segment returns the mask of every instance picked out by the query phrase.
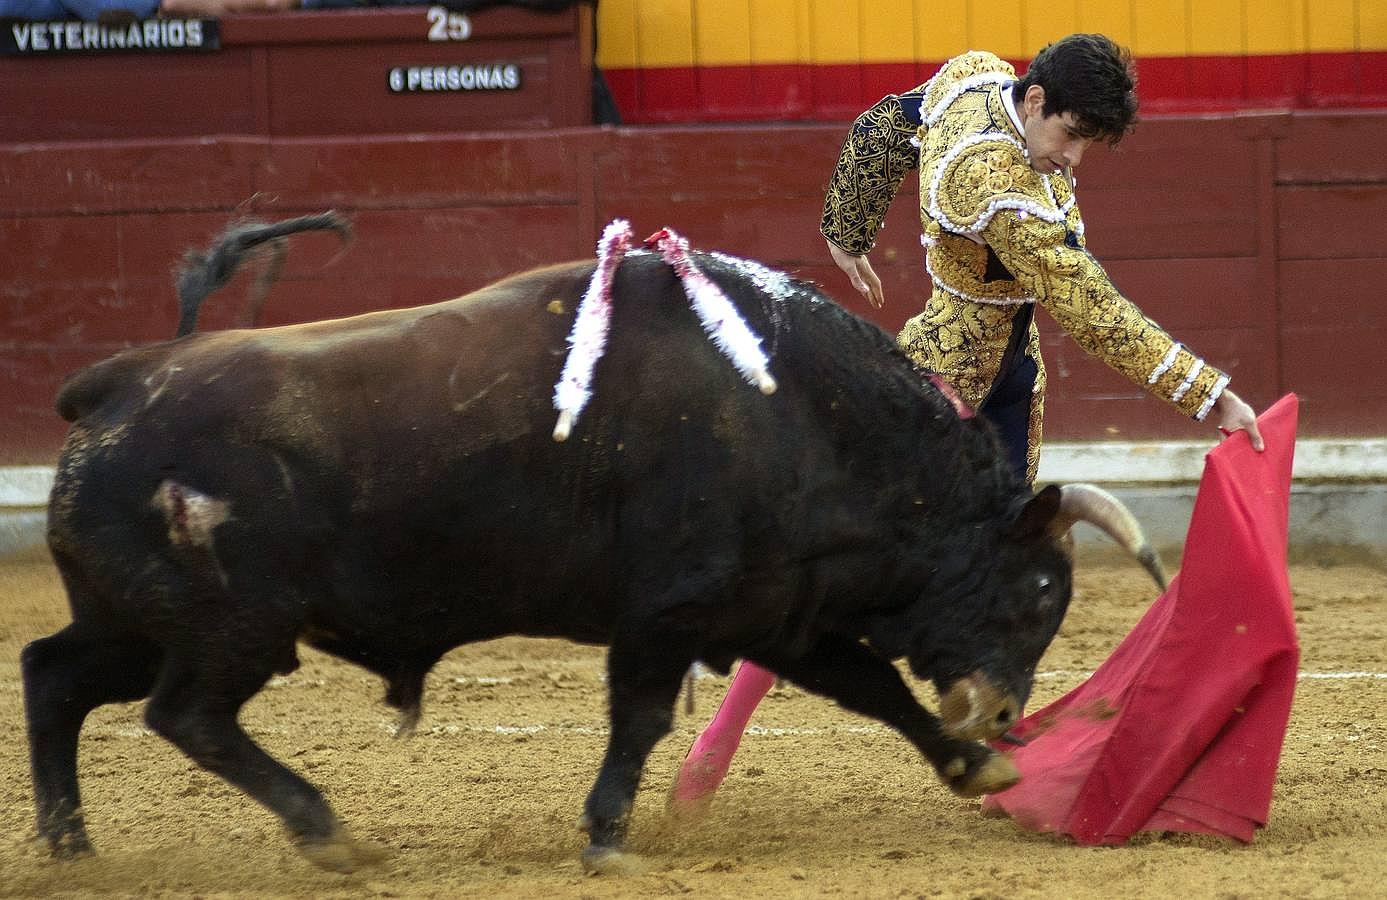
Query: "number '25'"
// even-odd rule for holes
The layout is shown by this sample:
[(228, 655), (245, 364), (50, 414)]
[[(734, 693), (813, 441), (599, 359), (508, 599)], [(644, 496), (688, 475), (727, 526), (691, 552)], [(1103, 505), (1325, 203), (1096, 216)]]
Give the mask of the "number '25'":
[(426, 17), (430, 25), (428, 32), (428, 40), (437, 42), (452, 41), (463, 41), (469, 39), (472, 33), (472, 25), (469, 18), (464, 14), (453, 12), (442, 6), (433, 6), (427, 10)]

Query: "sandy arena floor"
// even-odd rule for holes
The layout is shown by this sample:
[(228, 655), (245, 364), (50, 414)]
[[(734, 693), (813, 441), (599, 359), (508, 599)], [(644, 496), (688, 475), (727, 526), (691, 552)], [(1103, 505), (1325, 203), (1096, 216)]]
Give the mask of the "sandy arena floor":
[[(273, 683), (247, 706), (242, 721), (268, 750), (315, 782), (356, 834), (386, 848), (387, 861), (363, 873), (343, 876), (316, 870), (292, 851), (270, 814), (191, 763), (143, 726), (140, 704), (103, 707), (88, 720), (81, 745), (81, 772), (88, 822), (99, 856), (73, 863), (53, 863), (35, 841), (17, 659), (24, 642), (62, 627), (68, 614), (54, 570), (44, 562), (0, 566), (0, 719), (10, 736), (0, 747), (0, 896), (281, 897), (628, 897), (690, 894), (699, 897), (1034, 897), (1327, 898), (1383, 896), (1387, 875), (1387, 595), (1387, 573), (1369, 567), (1300, 565), (1292, 568), (1305, 674), (1300, 680), (1269, 825), (1247, 848), (1197, 837), (1145, 838), (1123, 848), (1081, 848), (979, 815), (977, 803), (952, 797), (902, 738), (796, 689), (777, 689), (762, 708), (709, 818), (681, 827), (663, 817), (665, 795), (682, 754), (723, 693), (725, 678), (702, 678), (695, 717), (683, 717), (652, 756), (638, 801), (630, 846), (649, 861), (649, 874), (621, 878), (584, 876), (576, 860), (585, 837), (573, 828), (602, 750), (606, 730), (602, 650), (556, 642), (510, 639), (455, 650), (431, 674), (420, 731), (410, 742), (396, 742), (379, 681), (355, 668), (307, 650), (301, 670)], [(1138, 618), (1154, 594), (1136, 568), (1102, 565), (1081, 570), (1072, 612), (1040, 668), (1065, 673), (1091, 671)], [(1074, 686), (1081, 675), (1061, 674), (1039, 680), (1032, 703), (1037, 707)]]

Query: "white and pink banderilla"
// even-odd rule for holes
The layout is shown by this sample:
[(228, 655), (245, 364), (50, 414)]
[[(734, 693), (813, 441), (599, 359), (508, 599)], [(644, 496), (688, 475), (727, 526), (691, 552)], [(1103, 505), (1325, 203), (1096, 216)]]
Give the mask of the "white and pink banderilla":
[[(633, 236), (628, 220), (616, 219), (605, 228), (597, 246), (598, 263), (581, 302), (568, 341), (570, 350), (552, 399), (559, 415), (553, 434), (554, 441), (566, 441), (583, 408), (591, 398), (591, 382), (596, 364), (605, 351), (612, 309), (612, 287), (617, 268), (631, 246)], [(749, 383), (768, 396), (776, 391), (777, 383), (769, 373), (769, 361), (761, 347), (761, 339), (754, 333), (724, 292), (693, 263), (687, 241), (669, 228), (662, 228), (645, 241), (643, 246), (657, 250), (664, 261), (674, 269), (706, 333)]]

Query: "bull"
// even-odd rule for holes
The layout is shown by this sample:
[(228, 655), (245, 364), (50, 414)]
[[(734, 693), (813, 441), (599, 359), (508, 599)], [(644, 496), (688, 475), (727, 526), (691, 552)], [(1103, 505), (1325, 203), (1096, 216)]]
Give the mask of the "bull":
[[(1067, 531), (1076, 519), (1090, 519), (1136, 551), (1141, 531), (1110, 499), (1080, 485), (1031, 491), (1008, 467), (986, 422), (962, 416), (942, 387), (914, 367), (885, 332), (846, 311), (813, 286), (734, 257), (695, 253), (693, 260), (762, 338), (778, 390), (769, 397), (747, 386), (704, 335), (671, 268), (653, 253), (631, 253), (614, 272), (609, 342), (593, 376), (591, 401), (565, 442), (553, 440), (550, 396), (566, 357), (566, 336), (595, 266), (582, 261), (525, 272), (449, 302), (291, 326), (196, 333), (118, 354), (73, 375), (60, 390), (56, 409), (70, 423), (50, 500), (47, 540), (69, 596), (72, 623), (23, 649), (22, 669), (38, 831), (60, 858), (92, 852), (81, 809), (75, 754), (83, 718), (100, 704), (145, 699), (148, 727), (276, 814), (303, 854), (324, 867), (348, 871), (370, 858), (311, 784), (268, 755), (238, 724), (238, 710), (274, 676), (295, 670), (300, 641), (378, 673), (406, 731), (418, 720), (425, 674), (452, 647), (505, 635), (549, 636), (607, 645), (610, 739), (582, 815), (588, 868), (619, 871), (631, 861), (620, 851), (647, 754), (669, 730), (683, 674), (697, 660), (723, 673), (740, 657), (901, 732), (957, 795), (1005, 790), (1019, 778), (1009, 759), (987, 746), (1021, 715), (1039, 658), (1058, 630), (1072, 593)], [(235, 229), (184, 274), (183, 332), (191, 330), (200, 296), (223, 282), (247, 250), (304, 229), (336, 226), (321, 217)], [(938, 717), (916, 701), (892, 661), (903, 657), (914, 676), (933, 682), (941, 698)]]

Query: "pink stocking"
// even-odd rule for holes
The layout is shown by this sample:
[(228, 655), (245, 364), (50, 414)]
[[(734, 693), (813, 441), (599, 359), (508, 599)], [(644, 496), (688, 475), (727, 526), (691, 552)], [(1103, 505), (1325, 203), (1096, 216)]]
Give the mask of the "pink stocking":
[(675, 807), (691, 807), (711, 797), (725, 778), (744, 731), (759, 702), (775, 683), (775, 674), (748, 661), (743, 661), (734, 676), (728, 692), (713, 719), (696, 740), (686, 756), (676, 779), (671, 801)]

